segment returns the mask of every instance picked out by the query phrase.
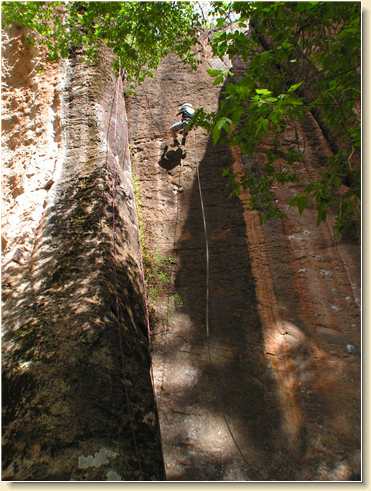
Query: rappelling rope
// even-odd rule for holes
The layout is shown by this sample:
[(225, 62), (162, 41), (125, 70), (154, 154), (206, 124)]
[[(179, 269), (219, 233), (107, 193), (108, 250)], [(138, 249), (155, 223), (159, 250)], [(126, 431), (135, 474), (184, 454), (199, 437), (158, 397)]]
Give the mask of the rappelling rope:
[[(112, 227), (113, 249), (113, 258), (114, 256), (113, 268), (115, 280), (115, 309), (117, 318), (119, 318), (119, 307), (117, 277), (117, 272), (115, 260), (116, 242), (116, 219), (115, 206), (117, 195), (117, 186), (116, 188), (117, 181), (115, 173), (113, 171), (113, 182), (112, 205)], [(131, 419), (130, 424), (131, 434), (134, 446), (135, 453), (138, 461), (141, 474), (143, 475), (142, 463), (139, 454), (136, 436), (133, 425), (134, 421), (134, 410), (128, 392), (127, 385), (123, 379), (124, 391), (126, 400)], [(111, 106), (106, 138), (107, 143), (106, 160), (106, 166), (108, 161), (109, 145), (109, 133), (111, 125), (112, 115), (114, 104), (116, 99), (116, 114), (114, 134), (114, 142), (116, 143), (117, 128), (118, 102), (116, 98), (121, 77), (121, 65), (120, 67), (118, 76), (116, 80), (114, 94)], [(122, 337), (120, 326), (116, 323), (118, 334), (122, 370), (123, 378), (125, 375)], [(114, 154), (117, 165), (119, 165), (119, 155), (116, 148)]]
[[(210, 347), (209, 313), (209, 282), (210, 272), (209, 265), (210, 261), (209, 256), (209, 246), (207, 228), (207, 223), (205, 210), (202, 189), (198, 165), (194, 156), (194, 163), (196, 167), (197, 178), (203, 223), (205, 242), (206, 264), (206, 284), (205, 307), (205, 317), (206, 339), (209, 363), (212, 365), (212, 359)], [(241, 449), (234, 435), (223, 408), (222, 409), (223, 418), (229, 434), (237, 450), (246, 466), (248, 467), (248, 462)], [(195, 151), (195, 131), (194, 133), (194, 153)], [(222, 399), (217, 388), (217, 391), (222, 404)]]
[[(195, 129), (193, 135), (193, 148), (194, 162), (196, 169), (202, 216), (205, 242), (206, 268), (206, 287), (205, 310), (205, 322), (206, 334), (208, 357), (210, 365), (212, 364), (212, 359), (210, 347), (209, 311), (209, 289), (210, 267), (209, 244), (208, 239), (206, 213), (204, 203), (200, 176), (199, 171), (199, 164), (196, 163), (195, 153), (196, 141)], [(224, 410), (222, 408), (223, 417), (227, 430), (242, 460), (248, 468), (248, 462), (241, 449), (234, 435)], [(179, 200), (177, 195), (176, 204), (176, 217), (174, 231), (173, 249), (175, 252), (177, 227), (179, 218)], [(150, 116), (154, 123), (154, 120), (146, 92), (145, 95)], [(169, 291), (167, 303), (167, 324), (169, 323), (169, 313), (170, 293)], [(180, 166), (178, 188), (180, 190), (181, 178), (181, 163)], [(155, 125), (161, 136), (161, 131), (156, 123)], [(165, 328), (165, 336), (167, 333), (167, 326)]]
[[(208, 348), (209, 346), (209, 261), (209, 247), (207, 229), (206, 216), (205, 212), (202, 192), (200, 178), (199, 170), (199, 166), (200, 165), (196, 164), (196, 168), (198, 184), (202, 215), (205, 241), (206, 265), (206, 289), (205, 312), (205, 319), (206, 335), (208, 342)], [(209, 354), (210, 356), (210, 349)]]

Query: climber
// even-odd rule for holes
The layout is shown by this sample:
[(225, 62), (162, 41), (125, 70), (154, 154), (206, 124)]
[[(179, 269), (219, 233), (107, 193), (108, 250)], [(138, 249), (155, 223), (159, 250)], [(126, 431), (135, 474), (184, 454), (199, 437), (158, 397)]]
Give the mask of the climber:
[(172, 125), (170, 129), (174, 140), (174, 145), (180, 146), (177, 137), (177, 132), (182, 132), (183, 136), (181, 145), (185, 145), (190, 123), (195, 113), (193, 106), (189, 103), (184, 103), (179, 107), (179, 111), (177, 115), (181, 115), (182, 117), (181, 121), (177, 122)]

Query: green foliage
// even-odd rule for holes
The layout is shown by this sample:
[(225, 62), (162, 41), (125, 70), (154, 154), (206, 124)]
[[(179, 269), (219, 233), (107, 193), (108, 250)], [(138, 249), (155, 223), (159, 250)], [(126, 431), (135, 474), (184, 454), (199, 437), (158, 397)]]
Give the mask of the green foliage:
[[(213, 143), (226, 142), (240, 147), (242, 154), (254, 156), (264, 143), (267, 160), (233, 187), (233, 194), (244, 185), (250, 189), (252, 205), (268, 218), (282, 215), (275, 205), (273, 187), (279, 183), (299, 182), (305, 189), (288, 201), (301, 213), (310, 206), (316, 206), (319, 223), (326, 218), (329, 208), (337, 212), (336, 222), (339, 233), (360, 220), (361, 172), (359, 161), (361, 145), (360, 117), (354, 109), (360, 102), (360, 28), (360, 2), (212, 2), (214, 25), (211, 43), (214, 55), (244, 61), (248, 67), (242, 75), (234, 75), (231, 70), (208, 69), (215, 85), (223, 85), (223, 98), (217, 113), (208, 113), (202, 109), (197, 111), (190, 127), (200, 126), (210, 132)], [(191, 48), (197, 41), (197, 33), (203, 24), (192, 2), (12, 2), (2, 2), (3, 23), (25, 26), (36, 35), (29, 40), (46, 45), (51, 60), (67, 56), (75, 49), (82, 49), (88, 60), (93, 61), (102, 43), (111, 48), (116, 55), (116, 64), (124, 68), (129, 79), (136, 82), (151, 74), (167, 53), (174, 52), (193, 67), (197, 64)], [(298, 141), (288, 147), (280, 144), (287, 128), (299, 126), (308, 112), (315, 114), (333, 149), (333, 157), (324, 163), (319, 180), (306, 186), (296, 174), (296, 163), (303, 159)], [(133, 88), (126, 85), (126, 92)], [(229, 28), (233, 20), (234, 29)]]
[(228, 178), (228, 184), (231, 191), (230, 196), (238, 197), (241, 191), (241, 185), (229, 168), (224, 168), (222, 173), (224, 177)]
[(37, 33), (36, 41), (47, 46), (50, 59), (54, 60), (60, 57), (67, 57), (70, 51), (82, 47), (88, 60), (93, 61), (102, 43), (113, 49), (118, 61), (125, 70), (129, 79), (140, 81), (146, 76), (151, 75), (163, 57), (171, 51), (176, 53), (185, 61), (194, 67), (196, 63), (191, 48), (195, 44), (197, 30), (201, 23), (190, 2), (69, 2), (12, 2), (2, 2), (3, 25), (15, 24), (29, 28), (32, 33)]
[(300, 214), (302, 214), (305, 209), (308, 208), (308, 198), (307, 194), (303, 193), (299, 193), (289, 199), (288, 203), (292, 206), (297, 208)]
[(176, 293), (172, 295), (171, 296), (175, 308), (179, 308), (183, 306), (184, 304), (184, 302), (182, 296), (178, 293)]
[[(249, 188), (252, 205), (264, 213), (264, 219), (282, 214), (274, 205), (274, 194), (272, 190), (277, 183), (297, 181), (305, 187), (303, 191), (289, 200), (288, 204), (297, 208), (300, 213), (313, 205), (317, 210), (318, 224), (325, 219), (330, 208), (337, 212), (337, 229), (340, 233), (359, 219), (361, 186), (360, 165), (351, 164), (351, 157), (360, 159), (360, 119), (354, 109), (360, 101), (360, 2), (213, 2), (217, 29), (212, 39), (213, 55), (236, 57), (246, 62), (247, 69), (242, 75), (236, 76), (216, 70), (208, 71), (216, 83), (222, 83), (227, 74), (228, 78), (223, 90), (223, 98), (217, 113), (199, 113), (197, 124), (209, 130), (214, 144), (223, 141), (240, 147), (242, 154), (254, 156), (262, 144), (270, 149), (264, 164), (259, 164), (259, 171), (252, 172), (232, 189), (234, 194), (241, 184)], [(333, 149), (333, 155), (324, 165), (319, 179), (308, 186), (296, 175), (295, 164), (303, 158), (298, 141), (288, 147), (279, 143), (288, 128), (298, 126), (309, 111), (316, 115)], [(238, 19), (235, 29), (225, 29), (232, 14)], [(239, 30), (249, 24), (251, 30), (248, 34)], [(344, 192), (344, 183), (349, 191)]]
[(169, 290), (171, 286), (171, 272), (176, 259), (171, 256), (164, 256), (155, 252), (151, 252), (147, 249), (144, 250), (144, 261), (145, 279), (149, 298), (150, 306), (153, 307), (158, 299), (162, 294), (169, 294)]
[(219, 118), (216, 121), (212, 130), (212, 138), (213, 144), (215, 144), (219, 141), (221, 133), (221, 132), (224, 128), (228, 133), (228, 131), (232, 122), (232, 120), (226, 117), (223, 116)]
[(227, 78), (231, 73), (230, 70), (226, 69), (222, 70), (223, 69), (216, 69), (210, 68), (207, 70), (209, 75), (214, 78), (213, 84), (216, 85), (221, 85)]

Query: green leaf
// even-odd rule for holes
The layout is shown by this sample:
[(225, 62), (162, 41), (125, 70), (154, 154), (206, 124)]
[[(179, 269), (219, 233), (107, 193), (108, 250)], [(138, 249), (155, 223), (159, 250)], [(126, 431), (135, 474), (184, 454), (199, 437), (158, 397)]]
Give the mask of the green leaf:
[(303, 101), (300, 99), (292, 96), (288, 96), (284, 98), (286, 104), (289, 104), (293, 106), (299, 106), (303, 105)]
[(262, 89), (256, 89), (256, 93), (259, 95), (266, 95), (268, 96), (272, 94), (273, 93), (269, 90), (264, 88)]
[(264, 134), (268, 130), (269, 124), (269, 120), (265, 118), (262, 117), (258, 119), (256, 127), (256, 131), (255, 133), (256, 135), (260, 134)]
[(288, 204), (293, 207), (297, 207), (300, 215), (301, 215), (306, 208), (308, 208), (309, 204), (308, 195), (307, 195), (303, 193), (298, 193), (298, 194), (289, 199)]
[(296, 83), (290, 86), (287, 92), (290, 93), (291, 93), (295, 91), (302, 85), (304, 81), (302, 81), (297, 83)]
[(317, 209), (317, 225), (318, 225), (326, 219), (327, 215), (327, 206), (321, 203)]
[(222, 71), (223, 70), (211, 68), (209, 68), (208, 67), (207, 72), (211, 77), (214, 77), (219, 76)]
[(212, 141), (214, 145), (219, 141), (222, 129), (227, 129), (230, 125), (232, 122), (229, 118), (225, 117), (220, 117), (216, 122), (212, 131)]

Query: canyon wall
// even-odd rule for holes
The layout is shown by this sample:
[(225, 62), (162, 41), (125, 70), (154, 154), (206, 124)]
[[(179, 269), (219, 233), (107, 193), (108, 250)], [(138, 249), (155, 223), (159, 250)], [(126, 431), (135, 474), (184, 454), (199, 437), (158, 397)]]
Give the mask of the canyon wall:
[[(294, 143), (305, 154), (304, 162), (297, 164), (302, 183), (275, 187), (276, 204), (287, 214), (285, 218), (263, 224), (259, 213), (250, 209), (248, 192), (232, 198), (223, 170), (228, 167), (238, 178), (241, 172), (257, 172), (267, 150), (263, 144), (255, 156), (240, 155), (239, 151), (221, 144), (214, 147), (202, 129), (191, 130), (184, 148), (174, 147), (167, 128), (177, 119), (178, 106), (186, 101), (210, 111), (217, 108), (221, 89), (213, 85), (206, 69), (223, 65), (206, 46), (199, 53), (201, 63), (194, 73), (174, 56), (169, 56), (161, 64), (154, 79), (146, 81), (128, 101), (132, 155), (141, 190), (141, 203), (146, 249), (172, 265), (166, 269), (169, 278), (153, 303), (154, 373), (167, 478), (173, 480), (360, 480), (360, 349), (360, 269), (359, 246), (351, 242), (335, 240), (332, 230), (333, 216), (317, 227), (315, 209), (308, 209), (300, 216), (296, 210), (287, 208), (287, 199), (318, 174), (330, 149), (316, 121), (308, 114), (301, 124), (286, 130), (281, 143), (286, 148)], [(197, 173), (198, 168), (205, 211), (209, 256), (209, 280), (205, 249), (205, 234)]]
[[(203, 129), (192, 129), (183, 148), (174, 147), (168, 132), (183, 101), (214, 111), (219, 105), (220, 88), (213, 85), (206, 69), (220, 67), (224, 62), (213, 58), (206, 44), (198, 53), (200, 64), (194, 72), (171, 54), (161, 64), (154, 77), (137, 88), (136, 95), (127, 98), (126, 113), (122, 81), (112, 73), (110, 51), (102, 51), (97, 65), (84, 65), (77, 51), (61, 64), (46, 63), (44, 53), (26, 43), (22, 29), (3, 34), (3, 217), (2, 221), (3, 343), (3, 480), (211, 480), (359, 480), (361, 471), (360, 434), (361, 416), (360, 257), (358, 244), (334, 239), (332, 216), (317, 228), (315, 210), (309, 208), (300, 216), (284, 203), (301, 188), (296, 183), (274, 188), (277, 204), (286, 214), (286, 218), (262, 224), (259, 213), (250, 209), (248, 192), (232, 197), (222, 170), (229, 167), (237, 177), (243, 172), (255, 172), (266, 155), (264, 145), (253, 158), (223, 144), (213, 146)], [(306, 156), (299, 170), (304, 181), (316, 178), (325, 157), (331, 151), (316, 121), (309, 114), (299, 126), (288, 128), (281, 143), (289, 147), (294, 140)], [(151, 318), (145, 301), (142, 254), (146, 263)], [(134, 186), (140, 211), (139, 225), (134, 200)], [(209, 248), (209, 268), (207, 264), (205, 237)], [(204, 205), (206, 228), (203, 219), (201, 197)]]
[(3, 58), (7, 68), (3, 106), (5, 110), (4, 141), (9, 150), (4, 166), (3, 273), (2, 349), (3, 389), (3, 480), (156, 480), (164, 477), (156, 409), (151, 382), (147, 324), (143, 292), (142, 269), (127, 139), (127, 122), (121, 81), (112, 74), (110, 52), (103, 51), (96, 65), (83, 64), (79, 53), (71, 53), (69, 59), (60, 64), (38, 63), (38, 54), (25, 44), (22, 32), (17, 32), (4, 45)]

